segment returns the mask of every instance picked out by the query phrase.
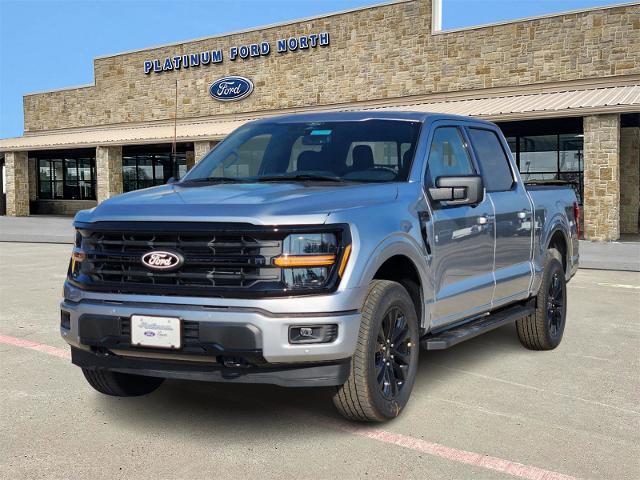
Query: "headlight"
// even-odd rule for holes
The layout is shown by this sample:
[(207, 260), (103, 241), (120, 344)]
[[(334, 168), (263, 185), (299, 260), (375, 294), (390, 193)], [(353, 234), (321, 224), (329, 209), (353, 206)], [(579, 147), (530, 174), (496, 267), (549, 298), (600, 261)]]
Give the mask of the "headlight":
[(86, 257), (84, 251), (82, 251), (82, 236), (79, 231), (76, 231), (75, 239), (74, 243), (74, 247), (72, 251), (71, 259), (69, 269), (69, 274), (75, 278), (79, 273), (81, 261), (82, 263)]
[(273, 264), (283, 269), (283, 279), (288, 288), (294, 289), (298, 288), (321, 287), (325, 285), (337, 261), (338, 245), (336, 235), (332, 233), (311, 233), (307, 234), (293, 234), (286, 237), (283, 242), (283, 254), (274, 259)]

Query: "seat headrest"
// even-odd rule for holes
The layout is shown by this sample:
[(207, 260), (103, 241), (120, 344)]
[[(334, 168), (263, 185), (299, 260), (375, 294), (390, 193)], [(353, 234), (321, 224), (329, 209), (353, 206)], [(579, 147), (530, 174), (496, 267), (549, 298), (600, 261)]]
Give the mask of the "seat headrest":
[(305, 151), (298, 156), (296, 169), (299, 171), (319, 171), (323, 170), (323, 164), (322, 158), (319, 152), (309, 151)]
[(358, 145), (353, 148), (352, 156), (353, 160), (353, 171), (362, 171), (370, 169), (374, 167), (374, 158), (372, 150), (370, 146), (366, 145)]

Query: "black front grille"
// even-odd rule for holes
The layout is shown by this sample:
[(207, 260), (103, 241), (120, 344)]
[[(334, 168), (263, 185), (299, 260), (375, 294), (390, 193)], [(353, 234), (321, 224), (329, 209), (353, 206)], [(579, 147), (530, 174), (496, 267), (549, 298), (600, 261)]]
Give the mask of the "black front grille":
[[(70, 280), (78, 286), (90, 289), (123, 293), (145, 293), (150, 294), (220, 296), (232, 294), (246, 295), (285, 292), (281, 269), (272, 265), (272, 259), (281, 254), (283, 241), (292, 229), (235, 224), (205, 224), (141, 223), (110, 223), (77, 225), (82, 235), (81, 248), (86, 258), (79, 266), (78, 271), (72, 272)], [(183, 257), (185, 262), (178, 268), (170, 271), (156, 270), (149, 268), (142, 263), (142, 255), (152, 251), (168, 251)], [(306, 227), (305, 231), (314, 230)]]

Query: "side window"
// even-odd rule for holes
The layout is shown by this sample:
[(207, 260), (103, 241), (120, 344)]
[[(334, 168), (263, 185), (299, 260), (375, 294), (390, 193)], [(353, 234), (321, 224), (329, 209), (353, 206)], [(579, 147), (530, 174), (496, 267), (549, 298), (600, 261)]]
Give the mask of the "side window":
[(460, 131), (457, 127), (439, 127), (435, 130), (428, 157), (426, 180), (427, 186), (430, 188), (435, 187), (435, 182), (438, 177), (447, 176), (474, 175), (474, 171), (469, 154)]
[(503, 149), (500, 141), (496, 133), (490, 130), (475, 128), (470, 128), (469, 132), (471, 140), (477, 156), (478, 161), (483, 172), (483, 179), (486, 188), (488, 192), (502, 191), (506, 191), (512, 188), (514, 181), (508, 158)]

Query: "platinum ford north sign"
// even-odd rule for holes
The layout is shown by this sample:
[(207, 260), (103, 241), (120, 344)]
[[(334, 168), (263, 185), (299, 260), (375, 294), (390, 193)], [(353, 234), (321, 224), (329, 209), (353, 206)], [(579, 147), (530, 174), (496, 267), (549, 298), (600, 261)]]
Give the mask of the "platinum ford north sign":
[[(312, 34), (279, 39), (273, 45), (267, 41), (244, 45), (233, 46), (228, 49), (228, 58), (232, 61), (239, 59), (244, 60), (257, 57), (270, 55), (273, 49), (279, 54), (314, 49), (318, 47), (326, 47), (330, 45), (330, 37), (328, 32), (322, 32), (318, 34)], [(150, 59), (144, 61), (144, 73), (146, 74), (193, 68), (215, 64), (220, 64), (225, 60), (222, 48), (203, 51), (171, 56), (160, 59)]]

